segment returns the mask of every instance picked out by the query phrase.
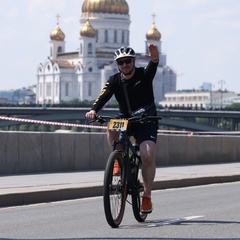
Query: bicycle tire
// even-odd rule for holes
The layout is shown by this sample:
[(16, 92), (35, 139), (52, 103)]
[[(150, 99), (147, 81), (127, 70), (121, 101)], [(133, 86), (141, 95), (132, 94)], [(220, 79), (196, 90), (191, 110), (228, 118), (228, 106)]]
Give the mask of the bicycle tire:
[[(104, 175), (104, 184), (103, 188), (104, 192), (103, 194), (104, 206), (104, 210), (107, 222), (111, 227), (115, 228), (119, 226), (123, 218), (124, 213), (125, 209), (126, 199), (127, 194), (126, 177), (123, 168), (123, 159), (122, 154), (120, 151), (114, 150), (110, 155), (107, 162)], [(114, 163), (116, 160), (120, 163), (119, 164), (121, 170), (119, 175), (114, 177), (113, 173), (113, 169)]]
[(135, 159), (133, 169), (134, 167), (133, 174), (133, 189), (134, 187), (132, 194), (132, 208), (135, 219), (139, 222), (144, 222), (147, 217), (148, 214), (146, 213), (141, 213), (140, 209), (141, 207), (142, 201), (142, 197), (144, 193), (144, 191), (141, 173), (141, 162), (139, 159)]

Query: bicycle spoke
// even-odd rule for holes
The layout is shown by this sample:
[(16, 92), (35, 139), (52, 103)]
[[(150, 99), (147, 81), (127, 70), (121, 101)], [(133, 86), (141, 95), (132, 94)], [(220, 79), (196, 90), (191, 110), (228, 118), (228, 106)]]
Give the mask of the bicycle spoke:
[(142, 178), (141, 165), (140, 161), (136, 160), (136, 165), (134, 171), (134, 189), (135, 187), (134, 193), (132, 196), (132, 206), (134, 215), (136, 220), (140, 222), (142, 222), (147, 218), (147, 214), (146, 213), (142, 213), (141, 214), (140, 209), (142, 202), (142, 197), (144, 193), (143, 182)]
[(122, 176), (120, 175), (113, 175), (113, 168), (115, 161), (118, 161), (120, 166), (121, 165), (120, 163), (122, 159), (121, 154), (120, 154), (116, 151), (111, 154), (108, 161), (105, 172), (104, 183), (104, 204), (105, 214), (108, 222), (110, 226), (115, 227), (116, 227), (121, 223), (123, 216), (125, 208), (126, 190), (126, 188), (122, 182)]

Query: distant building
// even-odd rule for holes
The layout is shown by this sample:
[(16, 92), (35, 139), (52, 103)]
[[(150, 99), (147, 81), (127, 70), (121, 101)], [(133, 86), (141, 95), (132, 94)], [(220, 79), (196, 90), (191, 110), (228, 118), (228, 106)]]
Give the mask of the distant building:
[(216, 109), (225, 108), (226, 106), (231, 104), (239, 100), (238, 94), (237, 94), (233, 92), (217, 90), (219, 91), (211, 91), (197, 90), (199, 91), (191, 90), (183, 90), (177, 92), (165, 94), (165, 100), (159, 102), (159, 104), (163, 107), (168, 107), (166, 108), (173, 107), (195, 108), (197, 109), (201, 108), (208, 109)]
[(210, 91), (208, 92), (212, 91), (213, 87), (212, 83), (207, 82), (203, 82), (202, 87), (201, 86), (202, 90), (206, 91)]
[[(130, 23), (129, 8), (126, 0), (84, 0), (82, 7), (82, 11), (80, 21), (80, 27), (79, 50), (68, 52), (65, 51), (65, 35), (61, 29), (58, 21), (55, 28), (50, 35), (50, 54), (44, 63), (39, 64), (37, 71), (37, 82), (36, 103), (41, 104), (57, 104), (66, 101), (77, 99), (81, 101), (86, 100), (92, 101), (96, 99), (102, 88), (110, 75), (115, 74), (118, 70), (116, 63), (113, 61), (114, 51), (124, 45), (129, 46), (129, 37), (130, 33), (129, 29)], [(157, 45), (161, 53), (159, 65), (154, 82), (154, 86), (155, 102), (157, 103), (163, 99), (166, 92), (176, 92), (176, 74), (171, 68), (166, 65), (166, 56), (161, 50), (161, 33), (157, 30), (154, 19), (153, 23), (146, 35), (145, 44), (145, 53), (137, 53), (136, 66), (146, 66), (149, 60), (144, 56), (148, 51), (147, 45), (152, 43)]]
[(9, 104), (13, 105), (30, 104), (35, 104), (36, 100), (36, 96), (34, 92), (34, 87), (28, 87), (30, 88), (25, 88), (13, 90), (0, 91), (0, 104)]

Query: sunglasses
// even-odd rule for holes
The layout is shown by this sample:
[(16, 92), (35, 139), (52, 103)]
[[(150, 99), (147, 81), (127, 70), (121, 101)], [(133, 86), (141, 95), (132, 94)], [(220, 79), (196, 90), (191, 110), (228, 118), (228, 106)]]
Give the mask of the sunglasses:
[(121, 60), (117, 61), (118, 66), (119, 65), (123, 65), (125, 62), (125, 64), (129, 64), (133, 61), (132, 60), (130, 57), (129, 59)]

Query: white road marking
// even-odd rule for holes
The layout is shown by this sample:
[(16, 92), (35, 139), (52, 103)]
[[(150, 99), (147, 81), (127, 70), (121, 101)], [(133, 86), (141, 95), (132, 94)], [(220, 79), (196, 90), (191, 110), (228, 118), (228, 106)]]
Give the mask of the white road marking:
[(191, 220), (206, 217), (204, 216), (188, 216), (190, 217), (186, 217), (170, 220), (161, 222), (149, 224), (148, 227), (155, 227), (168, 225), (184, 222), (189, 221)]

